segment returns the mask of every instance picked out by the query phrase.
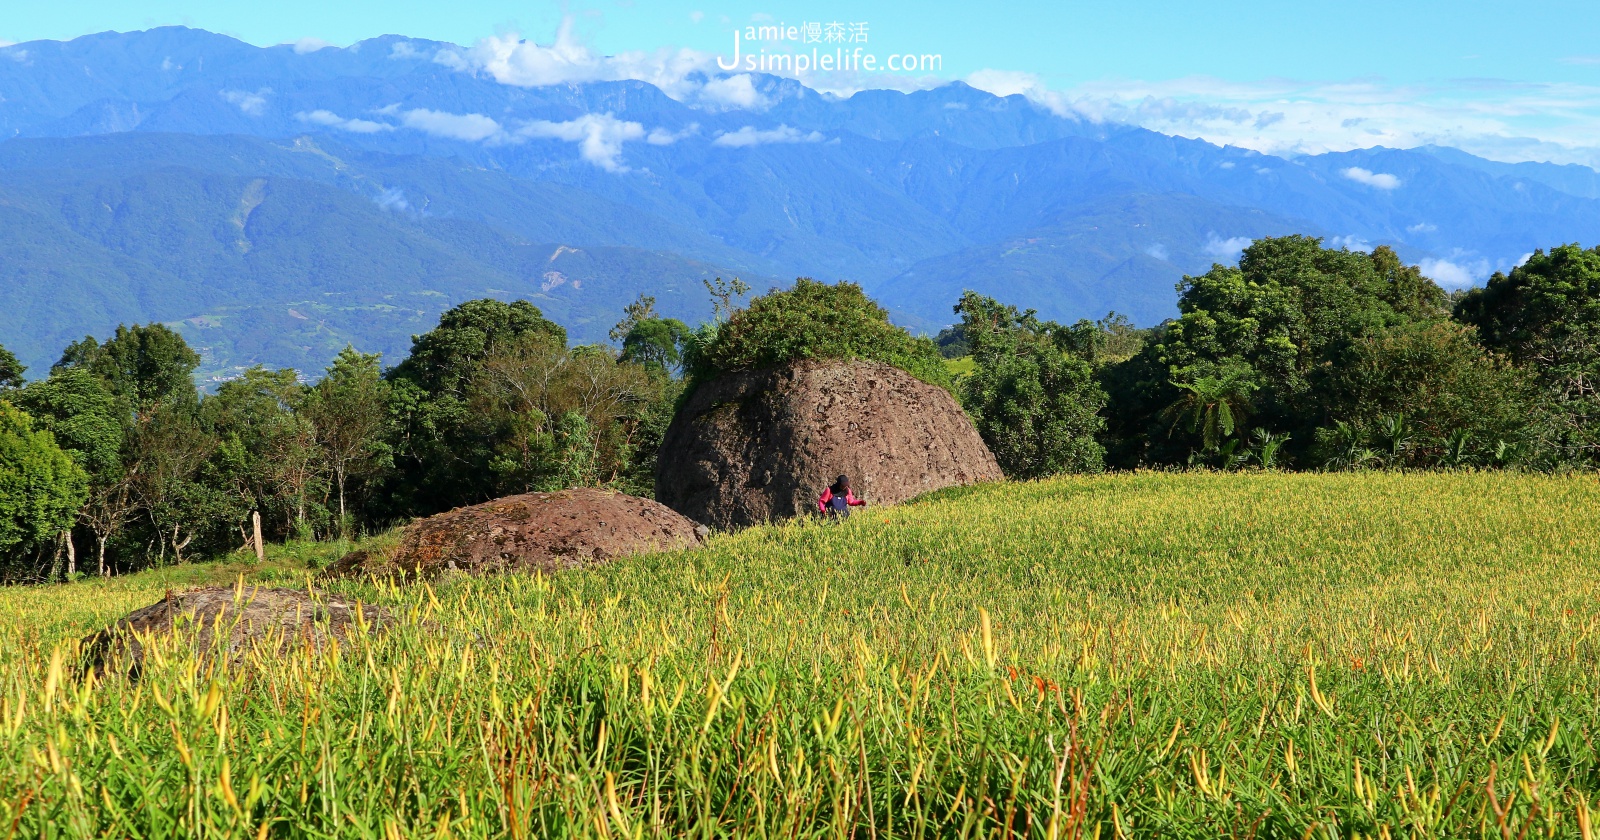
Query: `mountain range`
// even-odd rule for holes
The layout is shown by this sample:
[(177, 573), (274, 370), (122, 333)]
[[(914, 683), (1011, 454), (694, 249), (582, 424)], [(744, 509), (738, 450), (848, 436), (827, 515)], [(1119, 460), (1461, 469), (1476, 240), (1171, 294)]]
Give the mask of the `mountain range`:
[(1461, 286), (1508, 267), (1536, 248), (1600, 237), (1600, 172), (1578, 166), (1487, 161), (1450, 148), (1373, 149), (1286, 158), (1057, 113), (1022, 96), (998, 97), (957, 82), (911, 93), (869, 89), (846, 97), (820, 93), (791, 78), (689, 71), (652, 82), (596, 79), (533, 85), (482, 62), (471, 48), (389, 35), (342, 48), (257, 47), (217, 34), (176, 27), (0, 47), (0, 341), (40, 373), (68, 341), (133, 322), (169, 322), (202, 349), (206, 377), (226, 377), (253, 363), (317, 371), (347, 342), (395, 361), (444, 308), (476, 296), (531, 299), (581, 341), (599, 341), (636, 294), (654, 294), (663, 313), (693, 321), (710, 314), (701, 279), (739, 275), (759, 290), (799, 276), (859, 281), (909, 328), (932, 331), (949, 322), (956, 297), (969, 288), (1064, 321), (1118, 311), (1145, 325), (1173, 316), (1180, 278), (1234, 258), (1249, 238), (1300, 231), (1355, 249), (1389, 244), (1445, 285)]

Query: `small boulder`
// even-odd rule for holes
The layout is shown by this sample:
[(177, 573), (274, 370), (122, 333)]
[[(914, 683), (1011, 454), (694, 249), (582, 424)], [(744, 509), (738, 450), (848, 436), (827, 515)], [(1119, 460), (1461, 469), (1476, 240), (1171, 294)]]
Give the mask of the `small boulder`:
[(379, 576), (429, 578), (453, 571), (474, 574), (526, 571), (548, 573), (602, 563), (621, 556), (697, 547), (702, 540), (695, 523), (656, 502), (602, 489), (576, 488), (570, 490), (512, 496), (419, 520), (404, 528), (398, 547), (386, 557), (359, 551), (346, 556), (323, 572), (326, 577)]
[(321, 651), (333, 640), (343, 640), (359, 632), (376, 635), (395, 623), (388, 610), (323, 593), (312, 594), (299, 589), (247, 587), (208, 587), (168, 594), (160, 601), (140, 609), (83, 640), (86, 667), (101, 675), (114, 665), (137, 677), (143, 669), (147, 639), (193, 631), (197, 656), (208, 659), (219, 656), (236, 665), (251, 649), (263, 644), (278, 652), (309, 648)]
[(999, 480), (1003, 476), (995, 459), (952, 394), (890, 365), (872, 361), (803, 360), (767, 370), (730, 373), (699, 386), (682, 407), (665, 434), (658, 460), (656, 498), (674, 510), (713, 528), (733, 529), (796, 516), (814, 510), (817, 498), (839, 473), (850, 476), (854, 492), (872, 504), (894, 504), (943, 487)]

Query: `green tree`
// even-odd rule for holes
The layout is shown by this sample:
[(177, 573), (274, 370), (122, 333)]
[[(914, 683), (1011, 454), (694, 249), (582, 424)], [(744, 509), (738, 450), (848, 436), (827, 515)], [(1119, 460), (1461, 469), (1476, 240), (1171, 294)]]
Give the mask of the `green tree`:
[(211, 483), (241, 502), (240, 516), (253, 509), (260, 511), (266, 520), (282, 522), (284, 536), (304, 536), (322, 519), (321, 503), (325, 498), (327, 463), (311, 418), (300, 413), (309, 395), (293, 369), (271, 371), (257, 366), (236, 379), (223, 384), (201, 407), (208, 426), (219, 442), (209, 462)]
[(943, 328), (933, 339), (939, 350), (942, 357), (946, 359), (955, 359), (964, 357), (970, 354), (970, 347), (959, 324)]
[(651, 418), (669, 390), (666, 375), (634, 362), (619, 361), (607, 348), (595, 346), (564, 348), (544, 339), (533, 338), (505, 347), (485, 360), (473, 382), (472, 414), (479, 420), (478, 431), (493, 447), (489, 470), (497, 477), (496, 494), (583, 485), (616, 484), (627, 473), (641, 439), (640, 426)]
[[(79, 520), (95, 536), (103, 559), (105, 544), (132, 515), (133, 502), (123, 463), (123, 451), (127, 427), (121, 402), (114, 397), (100, 379), (84, 369), (73, 368), (55, 371), (47, 379), (34, 382), (14, 394), (17, 404), (32, 416), (40, 429), (51, 432), (60, 446), (88, 475), (88, 498), (80, 513)], [(68, 574), (76, 574), (76, 550), (71, 532), (67, 534)]]
[(1255, 372), (1241, 365), (1221, 366), (1212, 374), (1195, 376), (1187, 381), (1175, 381), (1170, 383), (1180, 391), (1181, 397), (1164, 412), (1174, 430), (1182, 423), (1191, 435), (1199, 435), (1205, 452), (1215, 452), (1238, 431), (1241, 437), (1251, 409), (1251, 396), (1258, 388), (1252, 378)]
[(207, 465), (207, 483), (227, 493), (235, 502), (241, 521), (252, 511), (258, 511), (271, 529), (274, 522), (292, 523), (292, 507), (279, 496), (273, 474), (276, 467), (270, 463), (273, 437), (293, 410), (289, 401), (296, 399), (299, 386), (293, 370), (274, 371), (257, 366), (220, 385), (216, 393), (203, 400), (201, 413), (206, 427), (217, 439), (217, 447)]
[(1454, 323), (1434, 321), (1397, 326), (1355, 342), (1339, 366), (1326, 377), (1330, 421), (1317, 432), (1318, 446), (1314, 461), (1348, 463), (1352, 435), (1358, 448), (1373, 448), (1389, 464), (1402, 467), (1459, 466), (1490, 463), (1490, 448), (1500, 442), (1515, 443), (1522, 439), (1536, 391), (1527, 374), (1481, 348), (1472, 330)]
[(183, 551), (201, 534), (221, 529), (213, 517), (218, 502), (200, 480), (200, 473), (215, 448), (216, 440), (202, 426), (194, 409), (180, 402), (159, 403), (139, 415), (128, 438), (127, 473), (133, 494), (158, 551), (157, 563), (164, 564), (169, 548), (180, 563)]
[(267, 438), (267, 477), (270, 484), (292, 513), (289, 530), (298, 539), (311, 539), (315, 537), (317, 525), (322, 518), (321, 504), (326, 498), (328, 470), (324, 449), (319, 445), (318, 431), (309, 418), (295, 410), (279, 416), (269, 428)]
[(1073, 353), (1095, 365), (1100, 366), (1124, 361), (1136, 355), (1146, 342), (1149, 331), (1136, 328), (1126, 316), (1112, 311), (1099, 321), (1080, 320), (1071, 326), (1068, 332)]
[(611, 341), (619, 343), (623, 342), (639, 323), (657, 318), (655, 307), (656, 297), (641, 294), (634, 303), (630, 304), (624, 308), (624, 318), (617, 324), (613, 326), (608, 335)]
[[(200, 398), (191, 377), (200, 360), (179, 334), (160, 324), (119, 326), (112, 337), (102, 344), (91, 336), (70, 345), (52, 370), (52, 378), (64, 377), (75, 371), (95, 377), (115, 401), (115, 413), (123, 429), (119, 469), (96, 472), (81, 520), (97, 536), (100, 574), (111, 572), (107, 550), (114, 536), (143, 520), (148, 544), (159, 545), (163, 558), (169, 546), (177, 550), (188, 544), (184, 536), (172, 537), (188, 527), (201, 524), (208, 515), (197, 511), (191, 519), (174, 500), (181, 496), (198, 497), (197, 488), (171, 482), (163, 467), (171, 463), (162, 447), (177, 441), (168, 431), (195, 429)], [(80, 379), (73, 387), (82, 390)], [(162, 432), (151, 438), (154, 428)]]
[(426, 334), (414, 337), (411, 354), (390, 373), (390, 379), (412, 382), (431, 396), (451, 395), (460, 396), (476, 365), (497, 347), (530, 336), (543, 336), (563, 346), (567, 343), (567, 335), (562, 327), (544, 318), (539, 309), (526, 301), (503, 302), (491, 299), (480, 299), (466, 302), (443, 313), (438, 326)]
[(1573, 243), (1546, 251), (1537, 251), (1523, 264), (1507, 274), (1496, 273), (1483, 288), (1471, 291), (1457, 304), (1456, 319), (1475, 328), (1483, 345), (1528, 371), (1542, 392), (1529, 427), (1553, 462), (1592, 466), (1600, 463), (1600, 248), (1586, 250)]
[(306, 393), (300, 411), (312, 424), (326, 464), (332, 475), (338, 503), (338, 520), (341, 533), (348, 527), (347, 487), (352, 479), (359, 480), (371, 477), (392, 463), (390, 450), (385, 440), (388, 424), (389, 385), (381, 378), (378, 355), (360, 354), (348, 345), (336, 358), (321, 380)]
[(87, 495), (88, 479), (83, 470), (59, 448), (50, 432), (35, 430), (29, 416), (8, 402), (0, 401), (0, 561), (5, 579), (34, 574), (35, 568), (30, 561), (59, 540), (72, 525)]
[(1033, 478), (1064, 472), (1099, 472), (1103, 467), (1104, 450), (1096, 438), (1105, 425), (1099, 413), (1106, 403), (1105, 393), (1096, 382), (1091, 364), (1070, 352), (1073, 336), (1067, 327), (1038, 319), (1033, 311), (1023, 312), (968, 291), (956, 307), (974, 362), (974, 373), (962, 381), (962, 402), (1008, 477)]
[(650, 318), (639, 321), (633, 325), (623, 339), (621, 360), (625, 362), (636, 362), (657, 368), (668, 373), (673, 373), (681, 368), (684, 345), (691, 331), (685, 324), (675, 319)]
[(1398, 325), (1443, 320), (1449, 298), (1414, 266), (1405, 266), (1391, 250), (1382, 246), (1369, 253), (1322, 247), (1320, 239), (1302, 236), (1259, 239), (1245, 250), (1237, 266), (1216, 265), (1204, 275), (1187, 277), (1178, 285), (1180, 317), (1155, 332), (1137, 355), (1107, 371), (1108, 388), (1119, 407), (1112, 433), (1121, 462), (1178, 462), (1205, 442), (1193, 435), (1171, 436), (1165, 409), (1184, 398), (1178, 383), (1192, 383), (1236, 368), (1249, 369), (1248, 379), (1259, 387), (1252, 400), (1256, 423), (1272, 434), (1291, 434), (1291, 449), (1303, 449), (1327, 418), (1330, 403), (1325, 378), (1341, 366), (1354, 342)]
[(641, 394), (641, 398), (631, 404), (629, 412), (623, 418), (619, 455), (622, 459), (618, 476), (610, 484), (619, 491), (647, 498), (653, 497), (661, 443), (675, 414), (679, 399), (687, 386), (684, 381), (657, 375), (650, 377), (658, 388)]
[(708, 341), (691, 344), (687, 366), (694, 378), (712, 378), (723, 372), (767, 368), (802, 359), (868, 359), (891, 364), (927, 382), (949, 389), (954, 388), (936, 345), (928, 338), (915, 338), (889, 321), (887, 312), (868, 297), (858, 285), (851, 283), (828, 284), (800, 277), (792, 288), (754, 298), (747, 308), (733, 312)]
[(114, 396), (125, 401), (134, 413), (159, 403), (175, 401), (193, 405), (198, 397), (192, 376), (201, 359), (178, 334), (161, 324), (118, 326), (113, 337), (101, 345), (91, 336), (69, 346), (55, 369), (82, 368), (101, 378)]
[(521, 352), (518, 348), (534, 346), (566, 347), (566, 330), (544, 318), (538, 309), (525, 301), (509, 303), (486, 299), (470, 301), (444, 313), (437, 328), (414, 339), (412, 353), (388, 374), (395, 471), (387, 485), (391, 516), (424, 514), (497, 497), (503, 485), (492, 466), (503, 443), (495, 428), (499, 421), (472, 410), (473, 384), (487, 359), (497, 353)]
[(553, 470), (545, 477), (543, 490), (559, 490), (574, 487), (590, 487), (599, 485), (601, 466), (594, 426), (582, 412), (570, 411), (561, 416), (556, 426), (554, 438), (556, 446)]
[(0, 391), (22, 388), (25, 383), (23, 376), (26, 370), (25, 366), (21, 364), (13, 354), (4, 347), (0, 345)]
[(719, 276), (712, 280), (701, 280), (712, 300), (714, 322), (721, 323), (728, 321), (741, 308), (737, 301), (747, 295), (751, 288), (748, 284), (736, 277), (727, 282)]
[(53, 373), (49, 378), (31, 383), (12, 395), (15, 403), (34, 418), (39, 428), (51, 432), (59, 445), (83, 467), (94, 483), (104, 483), (121, 471), (121, 459), (124, 436), (124, 419), (121, 415), (119, 403), (100, 379), (83, 369), (65, 369)]

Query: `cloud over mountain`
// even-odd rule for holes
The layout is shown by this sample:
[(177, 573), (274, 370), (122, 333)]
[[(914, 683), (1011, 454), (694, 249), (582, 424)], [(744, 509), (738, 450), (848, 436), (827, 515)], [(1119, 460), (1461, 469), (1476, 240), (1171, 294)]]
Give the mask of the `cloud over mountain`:
[(218, 95), (225, 101), (236, 106), (244, 115), (258, 117), (265, 113), (267, 98), (272, 92), (270, 88), (262, 88), (254, 92), (238, 90), (221, 90)]
[(335, 128), (344, 131), (367, 134), (393, 130), (393, 125), (357, 118), (344, 118), (324, 108), (308, 112), (297, 112), (294, 117), (299, 121), (313, 125)]
[(775, 128), (762, 130), (751, 126), (745, 126), (735, 131), (718, 134), (712, 145), (737, 148), (778, 143), (818, 143), (825, 139), (821, 132), (815, 131), (805, 132), (787, 125), (781, 125)]
[(627, 52), (614, 56), (600, 56), (577, 36), (572, 15), (564, 16), (552, 44), (543, 45), (527, 40), (513, 32), (481, 39), (468, 49), (444, 48), (433, 58), (436, 62), (460, 71), (484, 74), (503, 84), (525, 87), (600, 81), (638, 80), (647, 82), (678, 98), (692, 98), (702, 85), (690, 75), (701, 76), (716, 66), (711, 54), (685, 49), (666, 48), (652, 52)]
[(1341, 171), (1341, 175), (1350, 180), (1381, 190), (1393, 190), (1401, 186), (1401, 180), (1392, 174), (1384, 173), (1376, 173), (1361, 167), (1350, 167)]
[(444, 138), (473, 142), (477, 142), (499, 137), (502, 133), (502, 127), (496, 120), (478, 113), (459, 114), (422, 108), (395, 112), (405, 127)]
[(576, 119), (562, 122), (539, 120), (530, 122), (518, 129), (516, 136), (530, 138), (548, 138), (577, 143), (583, 159), (607, 171), (614, 172), (625, 172), (629, 170), (620, 160), (624, 143), (647, 138), (643, 124), (618, 119), (610, 114), (588, 114)]
[[(768, 284), (797, 276), (857, 280), (912, 327), (934, 329), (950, 321), (950, 303), (967, 287), (1066, 321), (1119, 311), (1146, 325), (1173, 314), (1176, 281), (1232, 259), (1256, 236), (1302, 233), (1360, 250), (1386, 245), (1450, 285), (1477, 282), (1539, 246), (1591, 238), (1600, 227), (1600, 172), (1580, 167), (1497, 163), (1447, 148), (1316, 151), (1279, 145), (1286, 138), (1355, 139), (1382, 121), (1358, 112), (1365, 89), (1346, 90), (1338, 108), (1308, 122), (1294, 83), (1239, 87), (1143, 85), (1055, 91), (1030, 74), (985, 71), (962, 83), (830, 94), (813, 78), (705, 71), (705, 61), (679, 53), (602, 57), (566, 29), (548, 46), (505, 35), (466, 48), (399, 36), (299, 53), (185, 29), (98, 36), (114, 46), (26, 45), (32, 64), (1, 63), (0, 148), (0, 239), (39, 244), (88, 301), (118, 295), (116, 316), (66, 306), (23, 247), (0, 252), (0, 285), (27, 290), (60, 335), (80, 336), (100, 319), (208, 317), (172, 306), (202, 299), (226, 312), (252, 299), (302, 307), (359, 279), (374, 294), (402, 276), (417, 295), (533, 294), (588, 341), (614, 322), (616, 303), (641, 293), (693, 298), (697, 276), (736, 275)], [(220, 270), (239, 281), (236, 296), (197, 297), (197, 287)], [(1212, 132), (1242, 140), (1229, 147), (1190, 137)], [(388, 248), (384, 272), (370, 271), (371, 255)], [(256, 361), (301, 358), (260, 349)], [(1138, 127), (1139, 121), (1174, 125), (1167, 134)], [(551, 253), (583, 264), (548, 268)], [(575, 281), (545, 288), (549, 270)], [(389, 337), (403, 348), (410, 321)]]

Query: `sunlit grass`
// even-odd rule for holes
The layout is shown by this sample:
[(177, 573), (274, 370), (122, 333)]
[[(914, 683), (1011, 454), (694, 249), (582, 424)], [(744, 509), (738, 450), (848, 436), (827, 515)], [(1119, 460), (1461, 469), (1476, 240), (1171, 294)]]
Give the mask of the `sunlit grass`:
[(954, 379), (959, 380), (974, 373), (976, 369), (975, 360), (969, 355), (943, 361), (946, 369)]
[[(87, 685), (72, 677), (73, 639), (183, 583), (186, 570), (0, 594), (0, 832), (15, 824), (17, 836), (502, 836), (996, 836), (1268, 836), (1586, 837), (1600, 774), (1593, 740), (1600, 715), (1599, 629), (1600, 481), (1500, 474), (1418, 475), (1135, 474), (963, 489), (895, 509), (869, 509), (841, 525), (796, 524), (721, 537), (699, 552), (647, 556), (553, 578), (447, 579), (427, 588), (344, 582), (338, 590), (395, 608), (406, 620), (399, 632), (324, 656), (260, 653), (231, 671), (204, 671), (169, 646), (141, 681)], [(326, 562), (333, 550), (296, 545), (259, 568), (209, 566), (202, 575), (288, 580)]]

